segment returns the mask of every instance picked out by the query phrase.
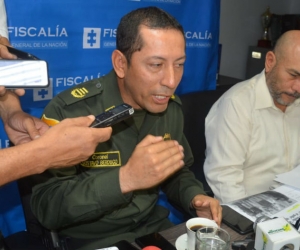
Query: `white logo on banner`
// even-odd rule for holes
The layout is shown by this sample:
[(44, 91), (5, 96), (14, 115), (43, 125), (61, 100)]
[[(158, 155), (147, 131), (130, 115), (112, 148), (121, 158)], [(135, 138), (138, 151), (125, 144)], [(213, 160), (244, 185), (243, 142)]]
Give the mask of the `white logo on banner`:
[(51, 100), (53, 97), (53, 89), (52, 78), (50, 78), (49, 82), (50, 82), (48, 87), (46, 88), (37, 88), (33, 90), (33, 101), (40, 101)]
[(100, 42), (101, 28), (84, 28), (83, 37), (83, 48), (89, 49), (93, 49), (100, 48)]
[[(58, 24), (54, 27), (17, 27), (19, 26), (13, 27), (7, 27), (10, 34), (10, 38), (11, 37), (19, 38), (16, 41), (12, 42), (12, 46), (16, 48), (23, 49), (29, 48), (40, 49), (68, 49), (68, 40), (61, 40), (63, 39), (67, 39), (68, 35), (67, 31), (65, 27), (60, 27)], [(28, 37), (37, 39), (39, 40), (19, 40), (24, 37), (24, 39)]]
[(213, 37), (212, 36), (212, 32), (211, 32), (207, 30), (205, 32), (191, 31), (186, 31), (185, 33), (186, 43), (186, 47), (204, 48), (208, 48), (212, 46), (212, 41)]
[(58, 87), (60, 88), (64, 87), (68, 87), (80, 84), (80, 83), (88, 81), (93, 79), (98, 78), (102, 76), (100, 72), (98, 74), (94, 75), (77, 76), (61, 77), (53, 78), (52, 84), (54, 87), (54, 88)]

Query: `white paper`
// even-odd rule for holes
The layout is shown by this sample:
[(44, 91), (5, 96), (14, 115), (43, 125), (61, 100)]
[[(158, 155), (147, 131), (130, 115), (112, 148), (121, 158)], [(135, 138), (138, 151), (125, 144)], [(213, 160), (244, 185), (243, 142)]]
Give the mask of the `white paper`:
[(255, 222), (258, 217), (265, 215), (271, 218), (278, 217), (284, 217), (288, 221), (293, 224), (300, 218), (300, 189), (285, 185), (283, 185), (271, 191), (268, 191), (245, 198), (239, 200), (224, 204), (230, 207), (239, 213), (243, 215), (252, 221)]
[(300, 181), (299, 183), (300, 177), (300, 166), (298, 166), (292, 170), (288, 172), (277, 175), (275, 179), (274, 180), (287, 185), (298, 188), (300, 189)]

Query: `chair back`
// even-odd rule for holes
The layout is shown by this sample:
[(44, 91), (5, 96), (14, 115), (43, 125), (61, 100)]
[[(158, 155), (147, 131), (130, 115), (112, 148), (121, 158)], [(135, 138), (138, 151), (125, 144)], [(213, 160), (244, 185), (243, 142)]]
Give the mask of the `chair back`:
[(32, 176), (22, 178), (17, 181), (18, 187), (19, 192), (24, 213), (25, 222), (26, 226), (26, 231), (16, 233), (9, 236), (4, 239), (5, 243), (8, 247), (8, 249), (16, 250), (20, 249), (27, 250), (56, 250), (63, 249), (61, 245), (62, 245), (55, 231), (48, 230), (41, 225), (31, 210), (30, 201), (32, 193), (32, 187), (37, 184), (36, 180), (40, 181), (41, 178), (44, 178), (43, 174), (39, 175), (35, 175), (35, 178), (30, 177)]
[(209, 111), (212, 106), (227, 89), (228, 88), (212, 90), (194, 92), (186, 94), (181, 95), (180, 98), (182, 102), (182, 108), (184, 116), (184, 133), (188, 141), (192, 151), (194, 158), (194, 162), (190, 169), (195, 175), (197, 179), (201, 181), (203, 184), (204, 189), (208, 195), (213, 196), (212, 190), (207, 183), (206, 180), (203, 169), (205, 158), (206, 143), (205, 136), (205, 119)]

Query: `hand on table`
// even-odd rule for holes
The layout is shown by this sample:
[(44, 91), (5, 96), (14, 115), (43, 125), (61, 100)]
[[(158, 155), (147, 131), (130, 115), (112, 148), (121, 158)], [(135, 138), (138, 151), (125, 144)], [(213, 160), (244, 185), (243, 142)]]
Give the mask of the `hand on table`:
[(196, 195), (193, 199), (191, 203), (191, 205), (196, 211), (198, 217), (202, 217), (214, 220), (219, 226), (221, 225), (222, 215), (222, 208), (220, 205), (219, 201), (211, 197), (204, 195)]

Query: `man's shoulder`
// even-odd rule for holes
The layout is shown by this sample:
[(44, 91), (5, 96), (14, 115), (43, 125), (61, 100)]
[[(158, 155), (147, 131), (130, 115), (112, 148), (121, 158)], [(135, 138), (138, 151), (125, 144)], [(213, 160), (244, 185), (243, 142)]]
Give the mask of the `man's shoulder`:
[(252, 78), (238, 83), (233, 86), (223, 94), (222, 99), (225, 100), (237, 100), (250, 101), (255, 95), (257, 85), (260, 81), (259, 80), (259, 75), (257, 75)]
[(70, 105), (81, 101), (86, 99), (100, 94), (103, 90), (103, 85), (101, 81), (101, 78), (97, 78), (77, 85), (62, 92), (55, 96), (52, 101), (56, 101), (54, 100), (59, 99), (66, 105)]
[(228, 90), (215, 102), (210, 111), (208, 116), (219, 114), (220, 112), (224, 115), (228, 110), (229, 107), (233, 107), (236, 109), (243, 110), (243, 112), (248, 113), (256, 107), (257, 95), (257, 85), (263, 82), (260, 79), (260, 74), (250, 79), (238, 83), (233, 86)]
[(169, 111), (166, 113), (172, 113), (172, 114), (176, 113), (181, 112), (182, 108), (182, 104), (181, 100), (179, 96), (175, 94), (174, 93), (170, 99), (167, 110)]

